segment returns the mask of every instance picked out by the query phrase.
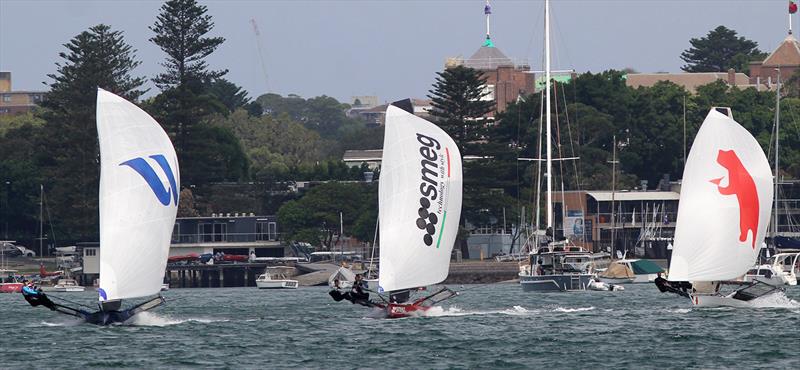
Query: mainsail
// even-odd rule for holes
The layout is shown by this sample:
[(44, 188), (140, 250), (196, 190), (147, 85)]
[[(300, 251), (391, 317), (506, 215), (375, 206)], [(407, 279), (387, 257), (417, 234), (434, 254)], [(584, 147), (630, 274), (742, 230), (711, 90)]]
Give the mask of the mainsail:
[(764, 239), (768, 225), (773, 198), (772, 173), (766, 157), (760, 145), (751, 134), (731, 117), (712, 109), (707, 116), (694, 141), (684, 170), (669, 277), (670, 281), (712, 281), (731, 280), (740, 277), (754, 264)]
[(431, 285), (443, 281), (448, 275), (450, 255), (457, 235), (461, 209), (462, 191), (462, 170), (461, 155), (454, 141), (436, 125), (393, 106), (389, 106), (386, 113), (385, 134), (379, 188), (380, 259), (379, 286), (384, 292)]
[(135, 105), (118, 96), (98, 88), (97, 105), (97, 126), (101, 159), (101, 171), (99, 196), (100, 218), (100, 267), (99, 298), (101, 302), (148, 296), (156, 294), (160, 291), (167, 261), (169, 246), (177, 211), (179, 184), (179, 170), (176, 154), (168, 135), (154, 119)]

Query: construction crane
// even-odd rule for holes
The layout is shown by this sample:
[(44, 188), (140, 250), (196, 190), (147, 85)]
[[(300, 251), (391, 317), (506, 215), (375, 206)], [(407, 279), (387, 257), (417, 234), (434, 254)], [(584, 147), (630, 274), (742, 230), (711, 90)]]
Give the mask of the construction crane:
[(263, 74), (264, 75), (266, 92), (269, 93), (269, 82), (265, 60), (263, 55), (262, 46), (261, 35), (255, 18), (251, 18), (250, 21), (255, 35), (257, 47), (258, 52)]

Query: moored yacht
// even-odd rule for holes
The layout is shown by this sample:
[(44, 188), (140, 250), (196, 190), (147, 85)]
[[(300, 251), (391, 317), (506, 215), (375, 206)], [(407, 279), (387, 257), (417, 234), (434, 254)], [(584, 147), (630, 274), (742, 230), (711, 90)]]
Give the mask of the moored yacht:
[(595, 261), (599, 259), (597, 255), (577, 246), (552, 245), (548, 247), (543, 247), (529, 255), (529, 260), (520, 266), (519, 280), (524, 291), (563, 291), (586, 290), (594, 276), (595, 270)]

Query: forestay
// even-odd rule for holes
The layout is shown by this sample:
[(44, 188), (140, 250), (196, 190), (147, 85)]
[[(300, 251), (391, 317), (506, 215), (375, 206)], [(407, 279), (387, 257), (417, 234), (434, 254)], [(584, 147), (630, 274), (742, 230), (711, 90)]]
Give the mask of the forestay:
[(385, 134), (379, 188), (380, 256), (379, 285), (383, 291), (390, 291), (425, 286), (441, 282), (447, 277), (451, 253), (458, 229), (462, 199), (462, 170), (461, 155), (454, 141), (440, 128), (429, 122), (393, 106), (389, 106), (386, 113)]
[(97, 105), (97, 127), (100, 146), (101, 168), (99, 199), (100, 213), (100, 302), (154, 295), (160, 291), (167, 261), (171, 235), (176, 218), (180, 175), (176, 155), (170, 139), (158, 123), (144, 111), (122, 98), (104, 90), (98, 88)]
[(750, 133), (730, 117), (712, 109), (705, 119), (695, 139), (688, 157), (684, 172), (675, 235), (674, 248), (670, 266), (669, 281), (715, 281), (735, 279), (745, 273), (754, 263), (763, 242), (768, 225), (773, 196), (772, 175), (767, 159), (760, 145)]

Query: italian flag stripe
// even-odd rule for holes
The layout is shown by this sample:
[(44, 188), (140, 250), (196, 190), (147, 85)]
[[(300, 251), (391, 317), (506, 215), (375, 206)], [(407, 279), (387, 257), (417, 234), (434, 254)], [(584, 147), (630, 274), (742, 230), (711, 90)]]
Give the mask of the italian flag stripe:
[(440, 245), (441, 240), (444, 226), (445, 226), (445, 222), (447, 214), (447, 211), (444, 211), (442, 219), (441, 227), (439, 231), (439, 236), (438, 236), (436, 248), (438, 249)]

